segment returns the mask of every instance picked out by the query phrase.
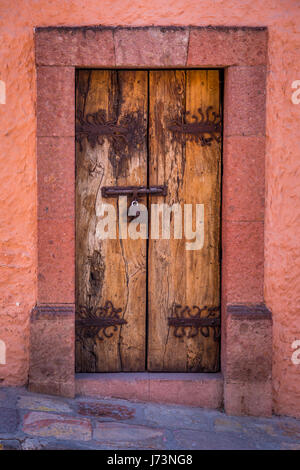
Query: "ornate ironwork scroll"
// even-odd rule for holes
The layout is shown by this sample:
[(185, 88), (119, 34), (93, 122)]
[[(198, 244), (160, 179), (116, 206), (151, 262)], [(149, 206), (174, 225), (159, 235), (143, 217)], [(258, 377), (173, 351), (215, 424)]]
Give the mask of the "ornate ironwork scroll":
[(77, 113), (76, 136), (76, 140), (79, 142), (82, 150), (82, 142), (85, 137), (93, 149), (97, 144), (102, 145), (106, 139), (112, 142), (115, 150), (121, 150), (125, 147), (130, 148), (143, 143), (146, 131), (147, 130), (142, 128), (143, 118), (139, 113), (129, 113), (120, 119), (118, 124), (118, 119), (108, 119), (105, 110), (100, 109), (96, 112), (87, 114), (85, 117), (81, 111)]
[(168, 325), (174, 327), (174, 336), (180, 338), (186, 336), (189, 338), (196, 336), (199, 332), (204, 337), (210, 337), (210, 328), (213, 328), (213, 337), (216, 342), (220, 336), (220, 318), (215, 315), (219, 313), (219, 307), (208, 307), (206, 306), (202, 308), (195, 306), (191, 308), (188, 306), (183, 307), (182, 305), (176, 304), (173, 307), (173, 312), (171, 317), (168, 317)]
[[(77, 318), (75, 323), (77, 335), (81, 338), (94, 338), (97, 336), (101, 340), (112, 337), (114, 332), (117, 331), (118, 326), (128, 323), (120, 315), (123, 309), (114, 307), (112, 301), (106, 301), (104, 307), (96, 307), (80, 306), (76, 311), (76, 316)], [(110, 332), (106, 331), (110, 328), (114, 328)]]
[(201, 146), (210, 146), (213, 141), (220, 143), (221, 141), (221, 116), (214, 111), (212, 111), (212, 105), (206, 109), (205, 114), (202, 110), (202, 108), (198, 108), (198, 116), (192, 115), (193, 122), (188, 122), (187, 117), (191, 113), (187, 112), (184, 112), (182, 117), (174, 120), (170, 122), (167, 128), (173, 133), (173, 139), (180, 142), (193, 141), (201, 144)]

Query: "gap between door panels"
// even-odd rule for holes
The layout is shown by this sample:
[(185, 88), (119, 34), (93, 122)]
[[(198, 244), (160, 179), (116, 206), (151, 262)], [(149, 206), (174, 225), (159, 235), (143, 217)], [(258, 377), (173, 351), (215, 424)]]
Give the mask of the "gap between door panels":
[[(146, 242), (146, 301), (145, 334), (145, 371), (147, 371), (148, 355), (148, 343), (149, 321), (149, 316), (148, 312), (149, 308), (149, 295), (148, 291), (149, 271), (149, 232)], [(150, 74), (148, 69), (147, 74), (147, 187), (149, 187), (150, 181), (149, 171), (150, 151), (150, 144), (149, 140), (150, 138), (149, 131), (150, 111), (149, 113), (150, 107)], [(149, 205), (150, 195), (147, 195), (148, 220), (148, 232), (150, 229), (150, 216)]]

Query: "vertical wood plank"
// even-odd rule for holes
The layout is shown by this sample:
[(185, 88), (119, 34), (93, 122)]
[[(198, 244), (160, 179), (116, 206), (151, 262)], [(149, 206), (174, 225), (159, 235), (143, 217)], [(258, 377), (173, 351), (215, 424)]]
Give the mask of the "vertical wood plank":
[(148, 325), (149, 332), (148, 345), (148, 369), (154, 371), (217, 371), (219, 367), (219, 342), (214, 340), (211, 330), (208, 338), (200, 334), (191, 338), (185, 336), (178, 338), (174, 336), (174, 327), (168, 326), (168, 319), (171, 315), (175, 304), (192, 307), (219, 306), (220, 277), (219, 260), (220, 238), (220, 198), (221, 156), (220, 144), (214, 141), (210, 147), (202, 147), (200, 143), (188, 141), (185, 143), (174, 141), (168, 127), (168, 122), (181, 117), (184, 110), (191, 113), (186, 119), (192, 121), (192, 114), (196, 115), (200, 107), (204, 110), (211, 105), (217, 113), (220, 107), (219, 84), (219, 71), (150, 71), (150, 91), (149, 147), (150, 157), (149, 174), (150, 184), (168, 184), (168, 194), (164, 201), (168, 204), (204, 204), (205, 217), (204, 222), (204, 245), (201, 250), (187, 251), (185, 245), (186, 240), (149, 240)]
[[(122, 308), (121, 316), (127, 323), (117, 327), (117, 332), (111, 326), (107, 332), (113, 336), (101, 340), (98, 336), (90, 338), (77, 335), (76, 348), (76, 372), (95, 372), (145, 370), (145, 326), (146, 304), (146, 240), (119, 239), (118, 230), (116, 239), (100, 240), (97, 231), (98, 216), (97, 211), (102, 203), (111, 203), (116, 211), (118, 224), (118, 202), (116, 198), (102, 199), (101, 187), (113, 185), (147, 185), (147, 71), (118, 71), (100, 70), (96, 71), (79, 71), (76, 91), (77, 109), (83, 113), (83, 117), (101, 110), (106, 121), (123, 126), (136, 122), (135, 129), (139, 129), (141, 136), (138, 144), (127, 148), (125, 143), (115, 142), (105, 137), (102, 143), (97, 142), (94, 147), (85, 139), (76, 148), (76, 299), (77, 311), (84, 305), (92, 309), (105, 306), (106, 301), (111, 301), (115, 308)], [(80, 318), (78, 312), (76, 318)]]

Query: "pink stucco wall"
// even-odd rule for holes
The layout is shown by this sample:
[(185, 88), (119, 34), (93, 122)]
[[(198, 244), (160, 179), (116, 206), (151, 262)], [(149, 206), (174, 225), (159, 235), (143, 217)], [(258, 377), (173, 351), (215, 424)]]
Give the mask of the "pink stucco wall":
[(299, 259), (300, 205), (299, 193), (300, 167), (298, 163), (300, 154), (299, 131), (300, 106), (292, 103), (292, 82), (300, 79), (300, 5), (298, 0), (216, 0), (153, 0), (149, 3), (145, 0), (27, 0), (0, 0), (0, 30), (1, 38), (0, 79), (6, 83), (6, 104), (0, 104), (1, 160), (0, 175), (0, 242), (0, 339), (7, 344), (7, 365), (0, 365), (0, 381), (4, 384), (26, 384), (28, 371), (29, 331), (29, 320), (30, 312), (36, 301), (36, 208), (37, 204), (36, 185), (36, 142), (34, 36), (34, 26), (77, 25), (188, 25), (267, 26), (269, 30), (269, 48), (267, 112), (266, 207), (265, 244), (265, 302), (273, 312), (274, 330), (273, 390), (274, 394), (274, 409), (276, 413), (300, 416), (300, 365), (292, 364), (292, 342), (300, 338), (300, 263)]

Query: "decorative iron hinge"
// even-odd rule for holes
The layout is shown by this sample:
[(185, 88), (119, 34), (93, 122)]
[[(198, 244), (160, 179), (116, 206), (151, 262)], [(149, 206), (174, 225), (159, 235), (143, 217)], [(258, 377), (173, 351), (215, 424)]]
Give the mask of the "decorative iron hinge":
[(93, 149), (97, 144), (102, 145), (106, 139), (112, 142), (116, 148), (114, 150), (135, 147), (145, 141), (146, 129), (143, 128), (144, 117), (139, 113), (130, 113), (120, 118), (119, 123), (117, 119), (108, 119), (106, 111), (101, 109), (94, 113), (90, 113), (85, 116), (80, 111), (77, 113), (76, 134), (76, 140), (79, 142), (82, 150), (82, 142), (85, 137)]
[[(80, 306), (76, 311), (76, 319), (75, 323), (77, 336), (82, 339), (87, 338), (94, 338), (97, 336), (101, 341), (104, 337), (109, 338), (113, 336), (113, 332), (117, 331), (117, 327), (128, 322), (119, 316), (123, 309), (120, 308), (116, 309), (111, 301), (106, 301), (104, 307), (96, 307)], [(107, 329), (112, 327), (114, 329), (108, 334)]]
[[(188, 306), (183, 307), (182, 305), (176, 304), (173, 307), (173, 313), (171, 317), (168, 317), (168, 325), (174, 327), (174, 336), (180, 338), (186, 336), (189, 338), (196, 336), (199, 332), (204, 337), (210, 337), (210, 328), (213, 328), (213, 337), (216, 342), (220, 336), (220, 319), (218, 315), (220, 308), (218, 307), (208, 307), (206, 306), (202, 308), (195, 306), (191, 308)], [(205, 315), (200, 316), (203, 312)], [(189, 329), (187, 333), (186, 327)]]
[(198, 112), (199, 116), (193, 115), (191, 116), (194, 122), (187, 122), (187, 117), (191, 113), (187, 112), (184, 112), (182, 118), (178, 118), (170, 122), (167, 127), (173, 134), (173, 139), (180, 142), (193, 141), (201, 144), (201, 146), (211, 146), (212, 141), (221, 142), (221, 116), (214, 111), (212, 111), (213, 107), (209, 105), (204, 113), (201, 108), (198, 108)]

